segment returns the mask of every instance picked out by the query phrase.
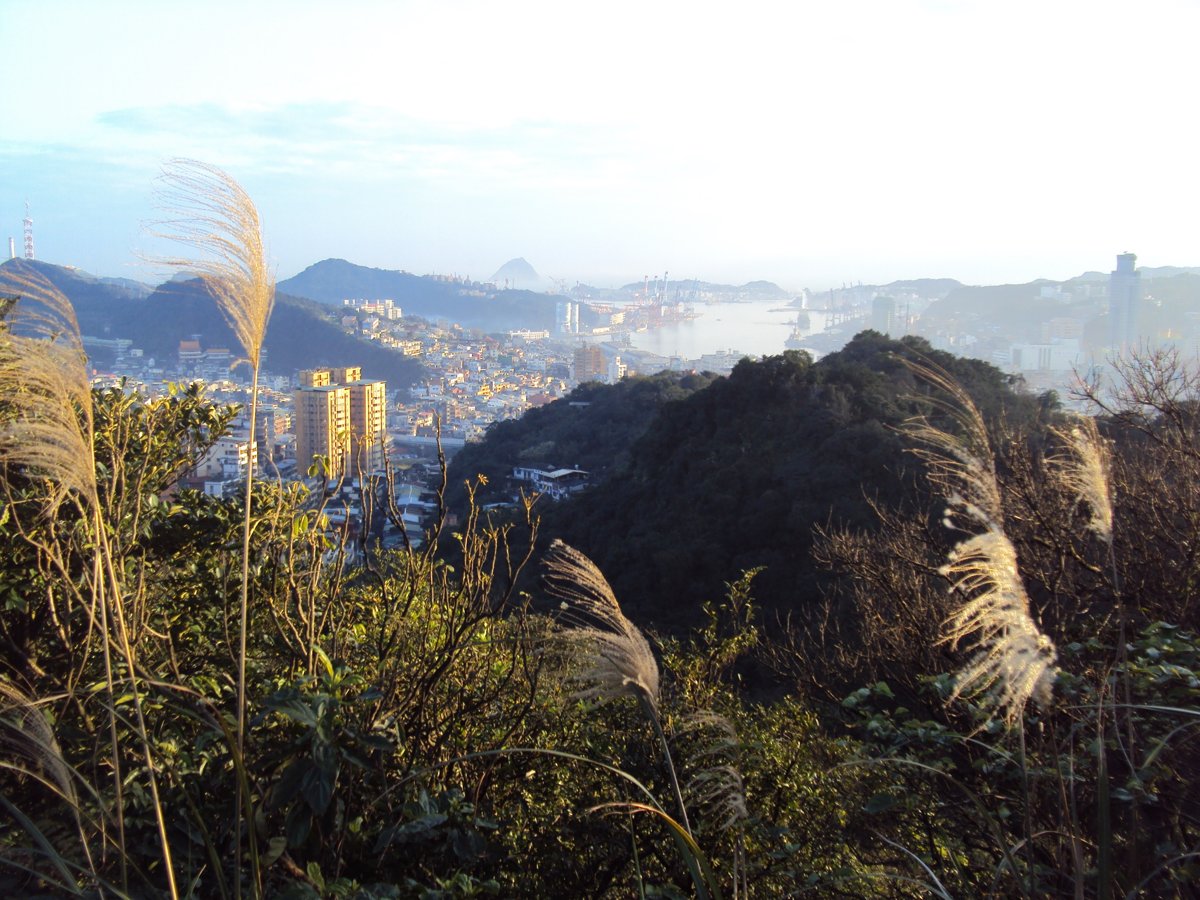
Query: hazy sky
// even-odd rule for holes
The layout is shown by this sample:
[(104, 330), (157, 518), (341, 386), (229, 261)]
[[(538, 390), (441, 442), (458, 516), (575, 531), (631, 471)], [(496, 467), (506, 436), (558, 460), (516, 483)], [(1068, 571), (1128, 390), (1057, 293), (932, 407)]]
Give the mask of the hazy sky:
[(31, 203), (38, 257), (104, 274), (140, 277), (136, 252), (154, 250), (140, 228), (153, 214), (151, 190), (163, 159), (189, 156), (226, 168), (257, 200), (280, 279), (330, 255), (377, 267), (489, 277), (507, 259), (522, 255), (544, 276), (609, 284), (660, 273), (711, 280), (771, 279), (792, 288), (930, 275), (981, 283), (1067, 277), (1088, 269), (1110, 270), (1117, 252), (1136, 251), (1143, 265), (1200, 265), (1196, 35), (1200, 33), (1200, 2), (913, 1), (641, 2), (352, 2), (0, 0), (0, 238), (20, 238), (26, 198)]

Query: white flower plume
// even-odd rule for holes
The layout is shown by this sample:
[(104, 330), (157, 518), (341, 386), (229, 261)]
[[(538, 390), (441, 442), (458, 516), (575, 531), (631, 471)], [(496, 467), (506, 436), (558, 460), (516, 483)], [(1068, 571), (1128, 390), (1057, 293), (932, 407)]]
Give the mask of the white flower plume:
[(659, 670), (650, 646), (642, 632), (625, 617), (609, 584), (595, 564), (583, 554), (560, 541), (555, 540), (545, 560), (545, 582), (548, 593), (564, 603), (559, 620), (563, 636), (580, 668), (574, 679), (583, 686), (576, 696), (603, 702), (624, 695), (633, 695), (648, 702), (652, 709), (657, 709), (659, 694)]
[(953, 697), (987, 694), (1001, 708), (1009, 725), (1020, 719), (1030, 698), (1043, 705), (1051, 700), (1057, 654), (1053, 642), (1041, 632), (1033, 618), (1029, 598), (1022, 583), (1015, 549), (1004, 531), (1001, 494), (984, 420), (968, 394), (944, 371), (929, 364), (909, 364), (917, 376), (950, 396), (948, 400), (931, 400), (936, 409), (949, 415), (962, 431), (961, 437), (938, 428), (922, 418), (906, 422), (906, 432), (921, 445), (915, 452), (928, 465), (930, 481), (945, 491), (948, 499), (946, 526), (961, 530), (982, 528), (954, 547), (941, 573), (951, 580), (951, 591), (967, 599), (946, 621), (943, 641), (955, 646), (968, 641), (975, 654), (958, 674)]
[(1113, 529), (1113, 508), (1109, 476), (1110, 462), (1108, 449), (1100, 435), (1095, 419), (1091, 417), (1079, 417), (1070, 427), (1051, 429), (1065, 446), (1061, 453), (1048, 457), (1047, 464), (1064, 488), (1076, 498), (1076, 502), (1085, 505), (1089, 515), (1088, 528), (1106, 544), (1111, 544)]

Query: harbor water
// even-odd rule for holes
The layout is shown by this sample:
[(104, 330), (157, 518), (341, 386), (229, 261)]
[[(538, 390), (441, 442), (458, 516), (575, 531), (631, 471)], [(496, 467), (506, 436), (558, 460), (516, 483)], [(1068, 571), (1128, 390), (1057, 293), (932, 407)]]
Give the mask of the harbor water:
[[(786, 349), (785, 343), (792, 336), (799, 309), (789, 307), (783, 300), (703, 304), (695, 305), (696, 318), (673, 323), (643, 332), (631, 333), (630, 342), (635, 348), (665, 357), (679, 357), (686, 360), (695, 360), (707, 354), (731, 351), (754, 356), (777, 355)], [(821, 332), (826, 324), (826, 312), (805, 311), (809, 327), (800, 330), (801, 337)]]

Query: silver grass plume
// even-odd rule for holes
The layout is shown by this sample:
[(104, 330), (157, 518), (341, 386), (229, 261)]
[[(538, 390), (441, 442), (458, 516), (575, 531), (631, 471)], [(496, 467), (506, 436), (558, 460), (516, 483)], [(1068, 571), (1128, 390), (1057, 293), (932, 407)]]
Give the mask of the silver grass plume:
[(945, 621), (943, 641), (955, 646), (967, 641), (975, 654), (958, 674), (952, 698), (988, 694), (1002, 710), (1008, 725), (1019, 721), (1030, 698), (1042, 706), (1050, 701), (1055, 677), (1056, 647), (1033, 620), (1029, 599), (1022, 582), (1015, 549), (1004, 531), (1001, 495), (985, 423), (970, 396), (942, 370), (925, 364), (909, 364), (914, 373), (949, 396), (949, 400), (933, 400), (934, 407), (950, 415), (963, 431), (961, 438), (933, 426), (924, 418), (908, 420), (904, 430), (922, 446), (913, 452), (927, 464), (930, 480), (945, 491), (949, 501), (944, 524), (962, 531), (983, 528), (954, 546), (941, 573), (951, 581), (951, 590), (968, 600)]
[(78, 811), (78, 802), (71, 770), (66, 761), (53, 731), (37, 704), (22, 690), (10, 682), (0, 680), (0, 741), (13, 748), (35, 764), (42, 771), (46, 783), (69, 804), (73, 812)]
[(965, 694), (994, 692), (996, 703), (1004, 709), (1007, 723), (1016, 722), (1030, 698), (1042, 706), (1050, 703), (1055, 676), (1056, 650), (1052, 641), (1039, 630), (1031, 617), (1028, 598), (1019, 574), (1015, 549), (1000, 527), (992, 527), (961, 542), (951, 551), (948, 564), (940, 571), (952, 580), (952, 589), (970, 598), (945, 622), (945, 640), (956, 646), (970, 637), (975, 654), (964, 669), (959, 672), (952, 698)]
[(938, 411), (950, 417), (959, 427), (962, 435), (955, 435), (931, 426), (925, 418), (912, 419), (905, 423), (905, 431), (922, 445), (911, 452), (926, 463), (930, 481), (943, 490), (952, 505), (947, 515), (958, 512), (983, 525), (1002, 522), (1002, 502), (986, 425), (970, 396), (943, 369), (909, 362), (910, 369), (929, 384), (948, 395), (949, 399), (923, 398)]
[(727, 830), (749, 818), (743, 778), (735, 762), (741, 746), (734, 725), (725, 717), (709, 709), (685, 716), (680, 733), (694, 735), (697, 748), (687, 759), (694, 770), (687, 782), (688, 794), (713, 816), (721, 830)]
[(1075, 497), (1076, 503), (1085, 505), (1089, 515), (1087, 526), (1104, 544), (1111, 545), (1113, 530), (1113, 509), (1109, 475), (1110, 461), (1108, 449), (1100, 435), (1095, 419), (1081, 415), (1068, 427), (1051, 429), (1052, 433), (1063, 442), (1064, 451), (1046, 459), (1050, 469), (1062, 486)]
[(14, 268), (0, 273), (0, 295), (20, 298), (6, 319), (0, 338), (0, 387), (9, 409), (0, 425), (0, 461), (25, 469), (29, 474), (46, 479), (50, 485), (51, 511), (73, 492), (87, 508), (96, 508), (97, 486), (93, 455), (93, 420), (91, 390), (78, 324), (70, 300), (37, 270), (20, 271)]
[(164, 165), (157, 199), (165, 217), (154, 225), (152, 233), (193, 249), (199, 256), (163, 259), (164, 264), (180, 268), (203, 280), (242, 346), (252, 367), (258, 370), (264, 336), (275, 298), (274, 278), (267, 263), (258, 211), (248, 194), (231, 176), (215, 166), (189, 159), (172, 159)]
[(595, 564), (583, 554), (559, 540), (555, 539), (545, 559), (545, 583), (548, 594), (562, 601), (562, 611), (558, 618), (562, 636), (580, 669), (571, 677), (584, 687), (575, 696), (604, 702), (625, 695), (635, 696), (656, 711), (659, 697), (659, 669), (645, 635), (625, 617), (609, 584)]

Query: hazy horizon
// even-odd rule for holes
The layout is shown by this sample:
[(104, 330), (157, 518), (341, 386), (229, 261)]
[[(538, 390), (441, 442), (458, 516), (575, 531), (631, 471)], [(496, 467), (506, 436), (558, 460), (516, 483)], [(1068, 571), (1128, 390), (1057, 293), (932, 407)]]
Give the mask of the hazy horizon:
[[(755, 281), (771, 282), (788, 291), (796, 293), (805, 288), (816, 291), (857, 284), (884, 285), (894, 282), (921, 279), (954, 279), (967, 286), (985, 286), (1007, 284), (1024, 284), (1039, 281), (1063, 282), (1093, 272), (1103, 275), (1111, 270), (1111, 266), (1079, 271), (1060, 277), (1038, 275), (1007, 281), (969, 281), (950, 274), (909, 274), (897, 276), (882, 276), (876, 279), (858, 278), (826, 283), (790, 281), (761, 274), (726, 279), (707, 277), (704, 273), (690, 274), (667, 273), (671, 282), (694, 280), (711, 283), (739, 285)], [(131, 268), (124, 271), (98, 271), (67, 261), (41, 258), (40, 254), (37, 261), (77, 269), (97, 278), (125, 278), (141, 282), (153, 287), (172, 277), (171, 272), (154, 272), (138, 263), (130, 263)], [(641, 282), (646, 276), (652, 281), (664, 273), (659, 272), (624, 278), (567, 278), (567, 289), (573, 288), (578, 283), (601, 289), (615, 289)], [(479, 275), (457, 271), (422, 271), (402, 266), (373, 265), (350, 259), (351, 264), (393, 271), (405, 271), (418, 276), (469, 275), (474, 281), (487, 282), (491, 274)], [(309, 267), (332, 257), (316, 260), (294, 271), (277, 273), (277, 281), (282, 282), (300, 273)], [(1165, 261), (1160, 266), (1180, 268), (1200, 268), (1179, 262)], [(1138, 265), (1138, 269), (1158, 267), (1155, 265)], [(548, 287), (533, 290), (548, 291)], [(18, 257), (21, 245), (18, 240)]]
[(1136, 252), (1143, 266), (1188, 265), (1196, 260), (1199, 184), (1191, 178), (1190, 37), (1200, 25), (1200, 6), (1187, 2), (958, 4), (937, 0), (886, 0), (833, 4), (609, 4), (599, 13), (550, 2), (350, 2), (336, 8), (313, 2), (209, 3), (200, 14), (145, 0), (24, 4), (1, 0), (5, 19), (0, 48), (12, 74), (0, 147), (0, 236), (21, 243), (25, 200), (31, 204), (37, 257), (107, 276), (143, 278), (138, 257), (156, 251), (141, 226), (155, 216), (151, 194), (162, 161), (182, 155), (219, 165), (240, 181), (257, 202), (281, 280), (331, 256), (374, 267), (487, 278), (509, 259), (524, 256), (543, 277), (610, 287), (658, 274), (734, 284), (764, 278), (792, 290), (944, 276), (972, 284), (1017, 283), (1111, 270), (1118, 252)]

